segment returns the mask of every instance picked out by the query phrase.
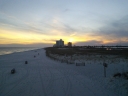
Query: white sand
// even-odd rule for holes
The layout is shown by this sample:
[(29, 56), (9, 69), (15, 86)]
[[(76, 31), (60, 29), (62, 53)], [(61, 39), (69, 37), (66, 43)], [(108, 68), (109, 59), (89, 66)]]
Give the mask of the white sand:
[[(86, 66), (75, 66), (75, 64), (69, 64), (63, 63), (56, 61), (54, 61), (45, 56), (45, 50), (41, 49), (38, 49), (36, 53), (35, 51), (30, 51), (18, 53), (12, 53), (14, 54), (0, 56), (0, 96), (127, 96), (126, 87), (125, 85), (128, 81), (123, 79), (118, 78), (116, 79), (112, 77), (115, 72), (128, 70), (128, 68), (126, 65), (127, 61), (121, 61), (120, 63), (116, 64), (110, 64), (107, 69), (107, 76), (105, 79), (103, 72), (103, 65), (98, 61), (92, 60), (85, 62)], [(15, 74), (11, 74), (11, 69), (13, 68), (17, 69)], [(28, 62), (28, 64), (25, 64), (26, 59)], [(36, 56), (35, 58), (33, 57)]]

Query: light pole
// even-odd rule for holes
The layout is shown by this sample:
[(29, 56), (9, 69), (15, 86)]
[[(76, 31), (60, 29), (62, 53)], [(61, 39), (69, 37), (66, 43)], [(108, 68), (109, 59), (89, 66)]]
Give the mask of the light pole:
[(106, 68), (108, 65), (109, 64), (103, 63), (104, 69), (104, 75), (106, 78)]

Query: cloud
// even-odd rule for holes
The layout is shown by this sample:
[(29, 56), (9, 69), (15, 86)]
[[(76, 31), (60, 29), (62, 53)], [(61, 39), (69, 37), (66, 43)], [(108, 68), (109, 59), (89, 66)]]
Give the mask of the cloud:
[(103, 22), (106, 23), (103, 27), (100, 27), (100, 28), (96, 30), (91, 30), (91, 29), (89, 30), (91, 31), (86, 31), (90, 29), (85, 30), (87, 29), (85, 27), (84, 30), (79, 30), (80, 34), (81, 34), (86, 37), (85, 43), (81, 42), (83, 43), (78, 43), (81, 44), (90, 44), (88, 45), (92, 44), (96, 45), (94, 44), (110, 44), (110, 45), (114, 44), (114, 45), (122, 43), (123, 45), (126, 44), (127, 46), (128, 40), (128, 26), (127, 28), (128, 24), (128, 16), (126, 16), (118, 20), (112, 20), (110, 21), (109, 19), (109, 22)]
[(119, 20), (112, 21), (110, 22), (105, 26), (99, 29), (101, 30), (98, 32), (98, 35), (108, 35), (113, 38), (119, 38), (128, 37), (128, 26), (127, 28), (128, 24), (128, 16), (125, 16), (125, 17)]
[(108, 45), (116, 45), (114, 46), (118, 45), (122, 45), (123, 47), (123, 45), (128, 46), (128, 41), (121, 41), (123, 42), (118, 41), (112, 42), (108, 42), (104, 43), (103, 41), (89, 40), (90, 41), (78, 42), (74, 44), (77, 46), (86, 46), (90, 45), (91, 46), (95, 46)]
[[(43, 26), (41, 27), (48, 28), (46, 29), (50, 31), (47, 33), (54, 35), (55, 34), (57, 35), (58, 34), (64, 35), (68, 35), (73, 33), (76, 32), (77, 29), (73, 27), (69, 24), (67, 23), (63, 23), (63, 20), (61, 20), (53, 18), (53, 20), (49, 20), (45, 22), (42, 22), (42, 24)], [(55, 33), (53, 34), (53, 33), (53, 32), (51, 31), (56, 30), (56, 33)]]
[(17, 31), (21, 30), (23, 32), (34, 32), (38, 34), (48, 34), (45, 32), (44, 31), (41, 27), (37, 26), (35, 26), (32, 24), (24, 22), (16, 18), (11, 16), (7, 16), (6, 14), (2, 13), (0, 13), (0, 27), (3, 28), (15, 30), (19, 30)]
[[(65, 35), (69, 33), (75, 32), (76, 30), (76, 29), (72, 27), (68, 24), (65, 24), (62, 22), (57, 18), (52, 18), (54, 17), (47, 18), (47, 20), (43, 20), (41, 21), (40, 19), (40, 22), (34, 21), (29, 22), (25, 22), (16, 18), (12, 16), (7, 15), (3, 13), (0, 13), (0, 27), (3, 28), (1, 27), (8, 29), (16, 30), (24, 32), (31, 32), (44, 35), (54, 35), (58, 34)], [(52, 30), (56, 30), (56, 33), (52, 32)]]
[(68, 12), (69, 10), (70, 9), (66, 9), (62, 12)]
[(70, 35), (70, 36), (74, 36), (78, 33), (76, 32), (75, 32)]
[(90, 40), (87, 41), (74, 43), (76, 44), (74, 45), (81, 46), (85, 46), (92, 45), (90, 46), (98, 45), (102, 45), (103, 43), (103, 41)]

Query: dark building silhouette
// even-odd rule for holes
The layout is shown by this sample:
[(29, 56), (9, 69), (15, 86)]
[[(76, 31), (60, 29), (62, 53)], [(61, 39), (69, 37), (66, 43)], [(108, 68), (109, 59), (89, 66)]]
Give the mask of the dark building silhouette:
[(54, 46), (59, 47), (64, 47), (64, 42), (61, 38), (60, 40), (56, 41), (56, 45)]
[(68, 47), (72, 47), (72, 42), (68, 42)]

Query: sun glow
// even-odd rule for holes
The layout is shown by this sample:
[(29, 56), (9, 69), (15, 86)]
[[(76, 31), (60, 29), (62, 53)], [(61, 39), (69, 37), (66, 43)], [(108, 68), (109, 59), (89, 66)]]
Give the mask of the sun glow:
[(70, 37), (69, 42), (73, 42), (73, 38), (71, 38)]

